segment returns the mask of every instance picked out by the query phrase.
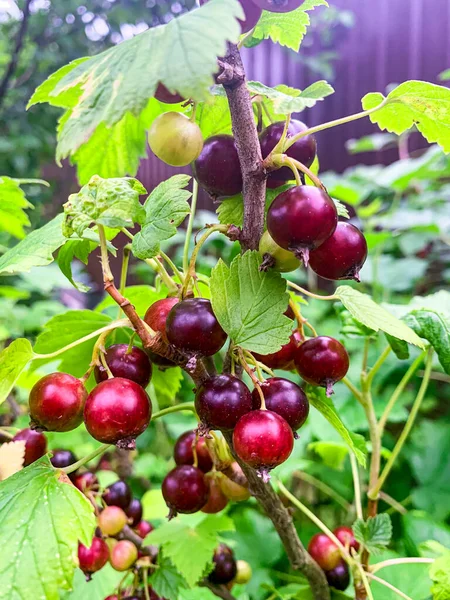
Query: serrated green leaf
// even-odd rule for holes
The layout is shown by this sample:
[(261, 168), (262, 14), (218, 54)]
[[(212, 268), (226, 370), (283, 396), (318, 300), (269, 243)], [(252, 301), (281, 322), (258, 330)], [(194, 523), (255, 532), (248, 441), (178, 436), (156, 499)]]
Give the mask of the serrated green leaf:
[(11, 275), (23, 272), (29, 272), (33, 266), (43, 266), (53, 262), (53, 253), (65, 243), (66, 239), (62, 232), (62, 228), (63, 214), (56, 217), (44, 226), (32, 232), (15, 246), (11, 248), (0, 257), (0, 275)]
[(217, 57), (226, 54), (226, 42), (238, 42), (241, 30), (238, 20), (244, 16), (243, 10), (238, 0), (214, 0), (197, 9), (184, 14), (165, 25), (151, 28), (136, 36), (117, 45), (98, 55), (78, 63), (70, 69), (66, 67), (62, 78), (58, 73), (54, 74), (52, 83), (46, 82), (39, 87), (31, 99), (29, 105), (44, 101), (59, 106), (70, 101), (70, 107), (62, 118), (59, 131), (57, 157), (61, 159), (72, 154), (89, 139), (100, 124), (115, 125), (128, 113), (139, 116), (153, 95), (160, 81), (171, 91), (177, 91), (184, 97), (203, 102), (209, 95), (208, 89), (213, 83), (213, 76), (217, 68)]
[(164, 370), (154, 368), (151, 383), (154, 389), (154, 392), (160, 408), (164, 408), (171, 405), (175, 404), (177, 394), (180, 390), (183, 379), (183, 373), (180, 367), (175, 367)]
[(197, 515), (188, 517), (178, 517), (162, 525), (146, 537), (145, 543), (161, 546), (166, 557), (171, 561), (190, 587), (194, 586), (198, 581), (206, 568), (211, 562), (214, 551), (219, 542), (219, 534), (224, 531), (234, 531), (233, 520), (223, 515)]
[(430, 579), (433, 581), (431, 592), (433, 596), (433, 600), (450, 600), (450, 551), (442, 546), (443, 554), (440, 556), (431, 564), (429, 572)]
[(20, 338), (15, 340), (0, 353), (0, 404), (5, 401), (20, 375), (28, 363), (32, 359), (33, 353), (30, 341), (24, 338)]
[(77, 258), (86, 265), (88, 260), (89, 255), (94, 246), (89, 240), (68, 240), (58, 252), (57, 261), (59, 267), (61, 271), (75, 288), (82, 292), (86, 292), (89, 291), (90, 287), (80, 282), (75, 282), (72, 273), (72, 262), (74, 258)]
[(381, 93), (368, 93), (362, 100), (362, 105), (365, 110), (370, 110), (385, 102), (384, 106), (370, 115), (370, 120), (381, 128), (399, 135), (415, 125), (429, 143), (437, 142), (446, 153), (450, 153), (450, 88), (426, 82), (413, 80), (402, 83), (389, 93), (386, 99)]
[(392, 535), (392, 525), (390, 517), (386, 512), (373, 517), (369, 517), (366, 522), (361, 519), (356, 520), (352, 527), (354, 534), (356, 540), (368, 550), (371, 554), (376, 555), (386, 548), (390, 542)]
[(70, 589), (77, 562), (77, 549), (79, 540), (86, 545), (90, 545), (95, 529), (94, 509), (88, 499), (71, 484), (61, 482), (46, 456), (0, 483), (0, 517), (2, 525), (0, 533), (0, 560), (2, 567), (0, 574), (0, 585), (3, 596), (9, 600), (22, 600), (26, 598), (45, 598), (45, 600), (60, 600), (60, 589)]
[(275, 352), (288, 342), (292, 331), (292, 321), (283, 315), (287, 307), (289, 297), (286, 291), (286, 283), (280, 274), (272, 271), (260, 272), (261, 255), (255, 251), (249, 251), (242, 255), (236, 256), (229, 268), (221, 259), (212, 272), (210, 281), (211, 299), (214, 312), (220, 324), (234, 342), (243, 348), (265, 355)]
[(149, 579), (149, 583), (156, 594), (160, 597), (169, 600), (179, 600), (180, 589), (186, 589), (187, 585), (186, 582), (169, 559), (164, 556), (164, 553), (160, 552), (158, 556), (158, 569), (155, 570)]
[(187, 175), (180, 174), (174, 176), (158, 185), (152, 192), (145, 203), (145, 217), (141, 231), (135, 235), (132, 244), (132, 252), (136, 257), (141, 259), (152, 258), (158, 254), (160, 247), (160, 242), (172, 238), (177, 232), (177, 227), (191, 210), (188, 201), (192, 195), (190, 191), (185, 189), (191, 178)]
[(310, 11), (319, 6), (328, 6), (327, 0), (305, 0), (298, 9), (285, 13), (279, 13), (264, 11), (251, 37), (246, 39), (245, 46), (253, 46), (265, 39), (270, 39), (274, 42), (292, 49), (297, 52), (310, 23), (310, 18), (306, 11)]
[(364, 468), (366, 464), (366, 458), (367, 452), (365, 440), (363, 436), (348, 431), (337, 413), (331, 398), (327, 397), (324, 389), (316, 386), (307, 385), (305, 389), (308, 398), (311, 405), (319, 411), (328, 421), (339, 434), (360, 463)]
[[(149, 285), (137, 285), (133, 286), (129, 286), (124, 289), (124, 295), (133, 305), (140, 316), (143, 317), (148, 308), (156, 301), (167, 296), (167, 289), (163, 287), (157, 291)], [(102, 312), (111, 307), (117, 308), (116, 302), (107, 294), (100, 303), (93, 309), (98, 312)]]
[(82, 187), (78, 193), (70, 195), (68, 201), (64, 206), (64, 214), (63, 233), (69, 238), (74, 232), (81, 238), (85, 231), (93, 224), (101, 225), (112, 228), (131, 227), (137, 222), (141, 222), (143, 218), (143, 209), (139, 201), (139, 196), (146, 193), (146, 190), (139, 181), (133, 178), (119, 178), (103, 179), (95, 174), (87, 184)]
[(382, 307), (375, 303), (368, 294), (363, 294), (357, 290), (348, 286), (340, 286), (336, 289), (335, 294), (354, 317), (364, 325), (375, 331), (383, 331), (394, 337), (415, 345), (423, 349), (424, 343), (413, 330)]
[(339, 216), (346, 218), (350, 218), (350, 215), (347, 208), (346, 207), (341, 201), (334, 198), (332, 198), (333, 201), (336, 207), (337, 212), (338, 216)]
[(21, 239), (25, 236), (24, 227), (30, 227), (30, 222), (25, 210), (33, 207), (26, 199), (25, 193), (22, 190), (18, 181), (2, 175), (0, 178), (0, 231), (5, 231), (15, 237)]
[(292, 113), (302, 112), (306, 108), (311, 108), (318, 102), (335, 92), (332, 86), (325, 81), (321, 80), (309, 86), (305, 90), (301, 90), (282, 85), (271, 88), (259, 82), (253, 81), (248, 81), (247, 86), (251, 94), (255, 94), (264, 97), (270, 102), (272, 111), (278, 115), (288, 115)]
[(61, 596), (61, 600), (103, 600), (117, 589), (117, 587), (123, 577), (123, 573), (116, 571), (107, 563), (102, 569), (93, 576), (91, 581), (86, 581), (86, 575), (79, 569), (76, 570), (72, 586), (73, 590), (71, 592), (65, 593)]
[(444, 314), (428, 309), (410, 311), (404, 318), (405, 323), (421, 337), (427, 340), (435, 350), (445, 373), (450, 374), (450, 319)]
[(322, 460), (324, 464), (333, 469), (338, 470), (342, 470), (343, 468), (344, 462), (349, 452), (349, 448), (347, 444), (325, 441), (317, 441), (309, 444), (307, 449), (316, 453)]
[[(231, 134), (231, 116), (226, 95), (218, 95), (214, 94), (211, 100), (207, 102), (203, 102), (198, 105), (196, 113), (196, 121), (200, 128), (204, 139), (214, 135), (223, 134)], [(215, 86), (214, 91), (215, 91), (221, 86)]]

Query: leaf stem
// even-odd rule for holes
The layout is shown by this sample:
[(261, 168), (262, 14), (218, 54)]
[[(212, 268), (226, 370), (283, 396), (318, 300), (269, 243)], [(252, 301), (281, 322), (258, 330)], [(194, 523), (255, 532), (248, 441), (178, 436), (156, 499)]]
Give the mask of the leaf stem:
[(332, 301), (336, 300), (340, 300), (340, 299), (337, 295), (323, 296), (311, 292), (289, 280), (285, 280), (287, 281), (287, 285), (291, 287), (302, 294), (311, 297), (315, 299), (324, 300), (332, 300)]
[(391, 351), (391, 347), (387, 346), (377, 360), (374, 365), (370, 370), (367, 376), (367, 382), (369, 386), (372, 382), (374, 378), (389, 355)]
[(386, 587), (405, 600), (413, 600), (413, 599), (391, 584), (384, 580), (376, 576), (369, 572), (366, 572), (366, 576), (380, 584)]
[(427, 389), (430, 378), (430, 374), (432, 369), (433, 354), (433, 350), (431, 347), (428, 351), (428, 355), (426, 363), (424, 376), (416, 398), (409, 416), (404, 428), (385, 466), (381, 475), (375, 485), (371, 484), (369, 489), (368, 496), (371, 499), (376, 499), (386, 480), (397, 458), (400, 453), (407, 438), (412, 428), (419, 411)]
[(350, 503), (342, 496), (332, 488), (320, 480), (313, 476), (309, 474), (302, 471), (294, 471), (293, 476), (315, 487), (320, 491), (332, 498), (335, 502), (341, 506), (348, 512), (351, 508)]
[(362, 399), (362, 395), (361, 393), (356, 387), (349, 379), (348, 377), (345, 377), (341, 380), (358, 400), (360, 403)]
[[(386, 493), (380, 490), (379, 495), (380, 500), (382, 500), (392, 508), (398, 512), (403, 515), (408, 513), (406, 512), (408, 512), (401, 503), (397, 501), (389, 495)], [(388, 512), (390, 511), (385, 511)]]
[(191, 203), (191, 208), (189, 216), (184, 245), (183, 258), (183, 270), (186, 277), (188, 273), (189, 261), (189, 251), (193, 228), (195, 217), (198, 195), (198, 190), (199, 188), (197, 180), (193, 177), (193, 183)]
[(160, 249), (159, 253), (161, 257), (165, 260), (170, 267), (175, 276), (177, 277), (181, 285), (184, 281), (184, 277), (170, 257), (164, 252)]
[(159, 418), (169, 414), (181, 411), (190, 411), (196, 414), (194, 403), (183, 403), (178, 405), (172, 406), (161, 410), (157, 412), (152, 415), (152, 421)]
[(148, 258), (144, 260), (153, 270), (157, 272), (165, 286), (167, 287), (169, 291), (174, 292), (178, 291), (178, 286), (171, 277), (160, 261), (155, 258)]
[[(129, 264), (130, 255), (131, 251), (128, 245), (125, 245), (123, 249), (121, 271), (119, 289), (120, 292), (123, 296), (125, 290), (128, 270)], [(120, 306), (118, 308), (117, 318), (121, 318), (120, 317), (122, 313)]]
[(363, 514), (362, 504), (361, 497), (361, 489), (360, 484), (358, 467), (356, 459), (353, 453), (349, 453), (352, 471), (354, 485), (355, 503), (357, 518), (362, 520), (364, 519)]
[(92, 452), (86, 456), (72, 464), (62, 469), (63, 473), (69, 474), (75, 471), (82, 466), (86, 464), (98, 456), (104, 453), (110, 449), (114, 448), (114, 446), (109, 444), (103, 444)]
[(98, 232), (100, 240), (101, 260), (104, 280), (108, 280), (109, 281), (113, 280), (113, 276), (112, 272), (110, 268), (106, 237), (105, 230), (103, 225), (98, 225)]
[(371, 568), (371, 572), (374, 573), (384, 568), (396, 565), (407, 564), (434, 564), (435, 559), (431, 558), (419, 557), (407, 557), (405, 558), (391, 559), (374, 564)]

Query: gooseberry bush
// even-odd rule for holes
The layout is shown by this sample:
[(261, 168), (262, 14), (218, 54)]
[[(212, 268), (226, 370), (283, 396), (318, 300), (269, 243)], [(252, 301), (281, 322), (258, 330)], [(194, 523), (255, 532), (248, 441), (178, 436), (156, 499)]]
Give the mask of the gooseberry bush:
[[(276, 534), (290, 565), (280, 576), (288, 585), (252, 590), (251, 597), (312, 599), (411, 597), (383, 576), (383, 571), (413, 564), (418, 579), (426, 580), (426, 594), (414, 598), (450, 598), (450, 550), (432, 540), (422, 554), (381, 558), (392, 541), (391, 513), (379, 510), (381, 500), (399, 505), (383, 491), (421, 408), (434, 366), (450, 375), (449, 320), (431, 298), (415, 298), (411, 306), (383, 306), (357, 288), (369, 248), (363, 231), (348, 221), (349, 212), (319, 177), (317, 133), (366, 116), (382, 129), (400, 135), (414, 126), (429, 141), (450, 152), (450, 89), (417, 80), (398, 85), (386, 96), (372, 92), (362, 99), (362, 112), (309, 128), (294, 116), (335, 91), (323, 80), (302, 91), (282, 85), (272, 88), (246, 78), (239, 50), (268, 39), (298, 51), (309, 21), (308, 13), (326, 0), (209, 0), (170, 23), (149, 30), (97, 56), (75, 60), (49, 77), (35, 92), (28, 107), (44, 102), (63, 110), (58, 127), (57, 161), (69, 158), (76, 166), (81, 189), (69, 197), (62, 213), (0, 256), (0, 275), (15, 275), (56, 262), (64, 275), (82, 293), (88, 290), (72, 276), (73, 260), (87, 261), (92, 252), (100, 258), (106, 297), (95, 310), (70, 310), (51, 318), (33, 344), (27, 337), (14, 340), (0, 353), (0, 399), (4, 402), (27, 375), (34, 380), (28, 400), (29, 426), (21, 430), (2, 428), (0, 503), (0, 597), (15, 600), (26, 598), (91, 600), (249, 598), (250, 565), (236, 554), (230, 534), (234, 525), (227, 513), (234, 502), (257, 503), (270, 524), (268, 547)], [(305, 422), (320, 419), (336, 433), (333, 442), (317, 448), (327, 462), (350, 463), (353, 478), (347, 512), (338, 528), (328, 524), (295, 495), (292, 481), (301, 468), (301, 432)], [(132, 464), (138, 436), (179, 412), (193, 414), (198, 426), (180, 431), (173, 452), (173, 462), (144, 506), (126, 480), (129, 473), (123, 465), (115, 468), (121, 477), (107, 480), (113, 454)], [(178, 173), (148, 192), (135, 177), (147, 140), (152, 152), (170, 166), (192, 166), (192, 176)], [(363, 352), (362, 365), (354, 363), (344, 340), (326, 335), (311, 303), (337, 307)], [(422, 380), (405, 424), (389, 448), (385, 447), (386, 427), (410, 380), (422, 368)], [(374, 395), (379, 375), (390, 357), (412, 361), (379, 414)], [(347, 429), (334, 403), (344, 385), (366, 417), (368, 438)], [(208, 275), (197, 266), (211, 235), (220, 235), (235, 245), (232, 261), (219, 260)], [(218, 216), (192, 237), (199, 187), (207, 191)], [(131, 256), (156, 273), (155, 286), (126, 286)], [(344, 280), (326, 296), (294, 282), (306, 270), (332, 282)], [(1, 178), (18, 221), (27, 205), (19, 180)], [(86, 455), (65, 448), (65, 437), (84, 427), (96, 444)], [(165, 242), (181, 234), (184, 238), (183, 259), (177, 262), (163, 250)], [(293, 516), (301, 513), (318, 531), (303, 544)], [(128, 240), (121, 250), (121, 277), (116, 282), (110, 264), (117, 258), (119, 233)], [(182, 377), (192, 396), (189, 402), (174, 402)], [(148, 521), (161, 501), (170, 521)], [(55, 435), (59, 449), (48, 452), (47, 437)], [(266, 550), (254, 543), (254, 555)]]

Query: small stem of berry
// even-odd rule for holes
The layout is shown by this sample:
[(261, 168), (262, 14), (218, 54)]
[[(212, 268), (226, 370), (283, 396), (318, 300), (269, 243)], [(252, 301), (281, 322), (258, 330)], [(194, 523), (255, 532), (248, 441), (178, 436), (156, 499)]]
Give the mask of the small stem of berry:
[(177, 277), (181, 285), (184, 281), (184, 277), (175, 264), (167, 254), (160, 249), (159, 254), (170, 267), (175, 276)]
[(278, 142), (273, 149), (271, 153), (272, 155), (279, 154), (283, 154), (284, 150), (285, 140), (286, 142), (288, 130), (291, 119), (291, 114), (289, 114), (286, 118), (284, 126), (283, 132)]
[(169, 414), (181, 411), (190, 411), (196, 414), (195, 407), (193, 403), (183, 403), (178, 405), (172, 406), (161, 410), (157, 412), (152, 415), (152, 421), (159, 418)]
[(104, 349), (100, 348), (99, 351), (99, 357), (101, 364), (105, 370), (107, 374), (108, 379), (110, 379), (114, 378), (114, 377), (107, 363), (105, 355)]
[(304, 319), (299, 308), (297, 303), (291, 298), (290, 297), (289, 304), (289, 305), (292, 310), (294, 314), (296, 319), (301, 340), (303, 341), (305, 340), (304, 325), (307, 321), (308, 320)]
[(264, 378), (262, 373), (261, 364), (254, 357), (249, 351), (244, 351), (244, 353), (245, 357), (249, 359), (254, 366), (256, 370), (257, 375), (260, 382), (264, 382)]
[(110, 268), (108, 251), (107, 246), (107, 241), (104, 226), (102, 225), (98, 225), (98, 232), (100, 240), (101, 260), (104, 280), (113, 280), (113, 275)]
[(156, 258), (152, 259), (145, 259), (146, 264), (148, 264), (151, 268), (157, 272), (165, 286), (167, 287), (170, 292), (178, 292), (178, 286), (169, 274), (161, 262)]
[(354, 486), (355, 506), (357, 517), (359, 519), (364, 519), (363, 514), (362, 504), (361, 497), (361, 489), (360, 485), (358, 465), (354, 455), (351, 451), (349, 454), (351, 464), (353, 479)]
[(294, 159), (289, 159), (299, 172), (300, 171), (306, 175), (307, 175), (310, 180), (315, 184), (315, 186), (320, 188), (326, 193), (328, 193), (326, 188), (318, 176), (314, 174), (311, 170), (302, 163)]
[(323, 296), (314, 293), (288, 280), (285, 281), (287, 281), (287, 285), (291, 287), (302, 294), (311, 297), (315, 299), (321, 300), (334, 301), (339, 300), (339, 297), (335, 295)]
[(109, 450), (114, 448), (114, 446), (109, 444), (103, 444), (92, 452), (86, 456), (74, 463), (65, 468), (61, 469), (64, 473), (69, 474), (75, 471), (82, 466), (86, 464), (97, 457), (103, 454)]
[(264, 395), (261, 388), (261, 384), (260, 380), (256, 377), (254, 372), (249, 366), (246, 361), (245, 357), (244, 352), (240, 347), (237, 350), (240, 363), (244, 369), (251, 379), (255, 387), (258, 391), (261, 401), (261, 409), (264, 410), (266, 409)]
[(189, 216), (184, 245), (183, 258), (183, 269), (185, 276), (187, 276), (189, 264), (189, 251), (193, 228), (195, 217), (198, 196), (198, 192), (199, 188), (197, 180), (193, 177), (193, 183), (191, 203), (191, 208)]
[(365, 573), (366, 576), (394, 592), (394, 593), (405, 600), (413, 600), (413, 599), (391, 584), (384, 580), (376, 576), (369, 572)]
[(367, 385), (370, 386), (375, 376), (389, 355), (391, 351), (391, 346), (387, 346), (375, 363), (369, 372), (367, 376)]
[(349, 379), (348, 377), (344, 377), (341, 381), (342, 381), (352, 393), (359, 402), (361, 403), (362, 399), (362, 395), (361, 393), (356, 387)]

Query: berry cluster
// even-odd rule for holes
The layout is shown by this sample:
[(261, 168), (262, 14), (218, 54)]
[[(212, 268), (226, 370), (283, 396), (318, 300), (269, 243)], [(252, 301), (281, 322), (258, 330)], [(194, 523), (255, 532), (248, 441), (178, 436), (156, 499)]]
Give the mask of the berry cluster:
[[(350, 582), (350, 576), (348, 567), (341, 555), (340, 550), (336, 543), (325, 534), (320, 533), (313, 536), (310, 541), (308, 547), (308, 552), (324, 571), (328, 582), (330, 586), (342, 591), (346, 590)], [(360, 545), (355, 539), (352, 529), (344, 526), (340, 526), (333, 531), (335, 536), (348, 551), (353, 551), (358, 552)]]

